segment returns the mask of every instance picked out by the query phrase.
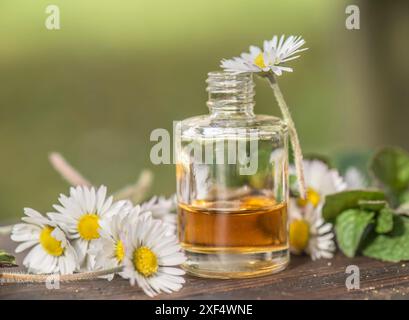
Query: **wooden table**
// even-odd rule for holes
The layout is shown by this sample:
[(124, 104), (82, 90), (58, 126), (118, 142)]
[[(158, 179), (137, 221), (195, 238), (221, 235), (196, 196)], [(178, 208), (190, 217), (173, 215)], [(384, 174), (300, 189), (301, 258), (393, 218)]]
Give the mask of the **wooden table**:
[[(157, 299), (243, 299), (248, 300), (257, 299), (409, 299), (409, 263), (386, 263), (362, 257), (350, 259), (338, 254), (334, 259), (328, 260), (311, 261), (307, 256), (293, 256), (290, 265), (287, 270), (274, 275), (256, 278), (239, 280), (222, 280), (202, 279), (186, 275), (186, 284), (182, 290), (171, 295), (164, 294), (157, 296)], [(149, 299), (139, 288), (130, 286), (128, 281), (117, 277), (111, 282), (102, 279), (67, 283), (61, 283), (59, 289), (48, 290), (44, 284), (0, 284), (0, 299)], [(347, 276), (345, 272), (347, 265), (357, 265), (360, 269), (360, 290), (347, 290), (345, 283)], [(6, 236), (0, 236), (0, 248), (13, 252), (16, 245)], [(21, 263), (23, 255), (17, 255), (17, 262)]]

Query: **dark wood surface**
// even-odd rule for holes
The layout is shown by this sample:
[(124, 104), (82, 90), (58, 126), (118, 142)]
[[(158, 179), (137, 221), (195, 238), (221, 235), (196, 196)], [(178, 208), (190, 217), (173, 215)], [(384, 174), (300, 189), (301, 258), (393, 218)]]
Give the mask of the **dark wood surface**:
[[(171, 295), (163, 294), (156, 297), (156, 299), (243, 299), (247, 300), (258, 299), (407, 299), (409, 295), (409, 263), (386, 263), (362, 257), (350, 259), (338, 254), (334, 259), (328, 260), (311, 261), (307, 256), (293, 256), (289, 267), (281, 273), (263, 277), (239, 280), (224, 280), (202, 279), (186, 275), (186, 283), (182, 290)], [(128, 281), (117, 277), (112, 282), (103, 279), (65, 283), (60, 283), (60, 288), (51, 290), (47, 289), (44, 284), (0, 284), (0, 299), (149, 299), (139, 288), (130, 286)], [(360, 268), (360, 290), (347, 290), (345, 283), (347, 276), (345, 272), (346, 267), (353, 264)], [(7, 236), (0, 236), (0, 247), (10, 252), (14, 251), (15, 245)], [(22, 256), (17, 255), (17, 262), (21, 264)]]

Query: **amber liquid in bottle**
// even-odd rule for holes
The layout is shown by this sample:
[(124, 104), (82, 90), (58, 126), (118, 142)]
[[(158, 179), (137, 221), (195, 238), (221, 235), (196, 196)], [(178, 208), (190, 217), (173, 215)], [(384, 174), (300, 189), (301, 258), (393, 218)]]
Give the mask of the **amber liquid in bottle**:
[(278, 203), (272, 198), (261, 196), (246, 196), (237, 200), (221, 201), (198, 201), (191, 205), (179, 204), (179, 238), (183, 247), (189, 251), (203, 253), (212, 253), (221, 252), (226, 253), (269, 252), (287, 249), (287, 209), (285, 203)]

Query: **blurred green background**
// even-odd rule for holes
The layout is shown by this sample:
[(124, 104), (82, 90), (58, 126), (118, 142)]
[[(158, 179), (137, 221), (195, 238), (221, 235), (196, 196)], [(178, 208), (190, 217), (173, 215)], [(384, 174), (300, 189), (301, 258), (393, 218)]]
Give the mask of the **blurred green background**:
[[(1, 0), (0, 6), (0, 222), (13, 221), (22, 214), (22, 208), (28, 206), (43, 211), (50, 210), (59, 193), (68, 191), (67, 185), (49, 165), (47, 158), (50, 151), (59, 151), (76, 167), (95, 184), (106, 184), (112, 192), (135, 180), (142, 168), (150, 168), (156, 173), (152, 193), (170, 195), (175, 189), (174, 169), (172, 165), (152, 166), (148, 155), (153, 144), (148, 138), (154, 128), (172, 128), (172, 121), (207, 112), (205, 86), (206, 72), (217, 69), (220, 59), (238, 55), (252, 44), (259, 45), (274, 34), (295, 34), (304, 36), (310, 49), (291, 65), (296, 72), (280, 77), (280, 84), (293, 113), (305, 152), (321, 153), (335, 157), (350, 154), (366, 153), (381, 145), (394, 144), (409, 148), (408, 129), (409, 21), (408, 1), (362, 1), (294, 0), (288, 1), (256, 0), (248, 1), (226, 0), (213, 1), (163, 0), (149, 1), (81, 0), (59, 1)], [(263, 80), (257, 79), (256, 112), (279, 115), (271, 90)], [(345, 7), (351, 3), (359, 5), (361, 13), (361, 30), (345, 29)], [(61, 29), (53, 31), (45, 29), (46, 7), (50, 4), (59, 5), (61, 17)]]

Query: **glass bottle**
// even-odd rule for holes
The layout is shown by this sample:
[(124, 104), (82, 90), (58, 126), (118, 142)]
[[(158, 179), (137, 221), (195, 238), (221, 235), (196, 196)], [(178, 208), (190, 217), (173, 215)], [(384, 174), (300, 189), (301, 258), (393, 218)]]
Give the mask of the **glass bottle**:
[(189, 273), (199, 276), (217, 278), (237, 278), (258, 276), (277, 272), (284, 269), (289, 261), (287, 214), (288, 188), (288, 146), (287, 127), (281, 119), (271, 116), (254, 114), (254, 83), (251, 73), (232, 73), (222, 71), (209, 73), (207, 79), (209, 98), (207, 104), (211, 115), (193, 117), (180, 122), (175, 126), (176, 136), (175, 156), (176, 160), (178, 214), (178, 236), (188, 260), (183, 266)]

